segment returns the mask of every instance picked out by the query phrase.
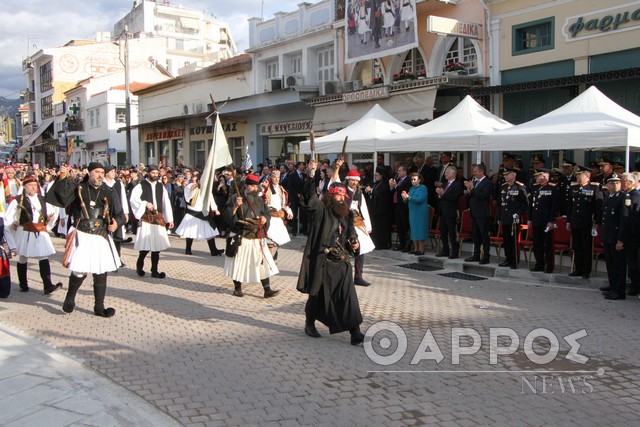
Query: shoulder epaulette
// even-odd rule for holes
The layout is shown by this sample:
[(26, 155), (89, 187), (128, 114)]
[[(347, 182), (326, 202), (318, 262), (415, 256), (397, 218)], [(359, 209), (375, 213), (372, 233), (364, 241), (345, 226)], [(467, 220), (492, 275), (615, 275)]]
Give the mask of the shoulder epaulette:
[(577, 182), (572, 182), (570, 185), (572, 186), (579, 185), (579, 183)]
[(521, 186), (524, 186), (524, 184), (518, 181), (515, 181), (515, 184), (517, 184)]
[(553, 186), (551, 187), (558, 185), (556, 183), (552, 183), (550, 182), (546, 185)]

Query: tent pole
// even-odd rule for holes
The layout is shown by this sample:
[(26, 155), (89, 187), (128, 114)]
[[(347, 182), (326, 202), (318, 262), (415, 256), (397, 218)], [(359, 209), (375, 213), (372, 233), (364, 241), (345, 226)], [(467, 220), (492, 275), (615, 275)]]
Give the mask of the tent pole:
[(627, 174), (630, 170), (630, 163), (629, 165), (630, 159), (630, 146), (629, 141), (627, 141), (626, 148), (626, 153), (625, 172), (627, 172)]

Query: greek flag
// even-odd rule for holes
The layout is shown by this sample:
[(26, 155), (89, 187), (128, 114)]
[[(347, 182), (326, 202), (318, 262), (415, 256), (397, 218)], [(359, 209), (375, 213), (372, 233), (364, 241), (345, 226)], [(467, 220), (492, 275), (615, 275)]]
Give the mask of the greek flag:
[(247, 151), (243, 165), (243, 168), (245, 171), (251, 169), (253, 166), (253, 164), (249, 153)]

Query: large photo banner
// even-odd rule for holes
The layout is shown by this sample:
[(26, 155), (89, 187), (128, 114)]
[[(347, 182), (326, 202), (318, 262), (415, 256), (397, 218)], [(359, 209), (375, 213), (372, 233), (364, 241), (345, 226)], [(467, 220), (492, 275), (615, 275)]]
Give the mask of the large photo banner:
[(348, 0), (345, 29), (346, 39), (346, 64), (401, 53), (418, 46), (416, 10), (415, 0)]

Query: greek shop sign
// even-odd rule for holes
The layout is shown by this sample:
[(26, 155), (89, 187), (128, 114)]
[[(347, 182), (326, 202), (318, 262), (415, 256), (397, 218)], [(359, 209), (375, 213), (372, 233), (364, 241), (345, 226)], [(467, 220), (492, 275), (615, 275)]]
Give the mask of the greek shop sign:
[(635, 1), (624, 5), (603, 9), (586, 14), (567, 17), (564, 25), (562, 31), (566, 41), (569, 42), (607, 35), (608, 34), (633, 30), (640, 28), (640, 1)]

